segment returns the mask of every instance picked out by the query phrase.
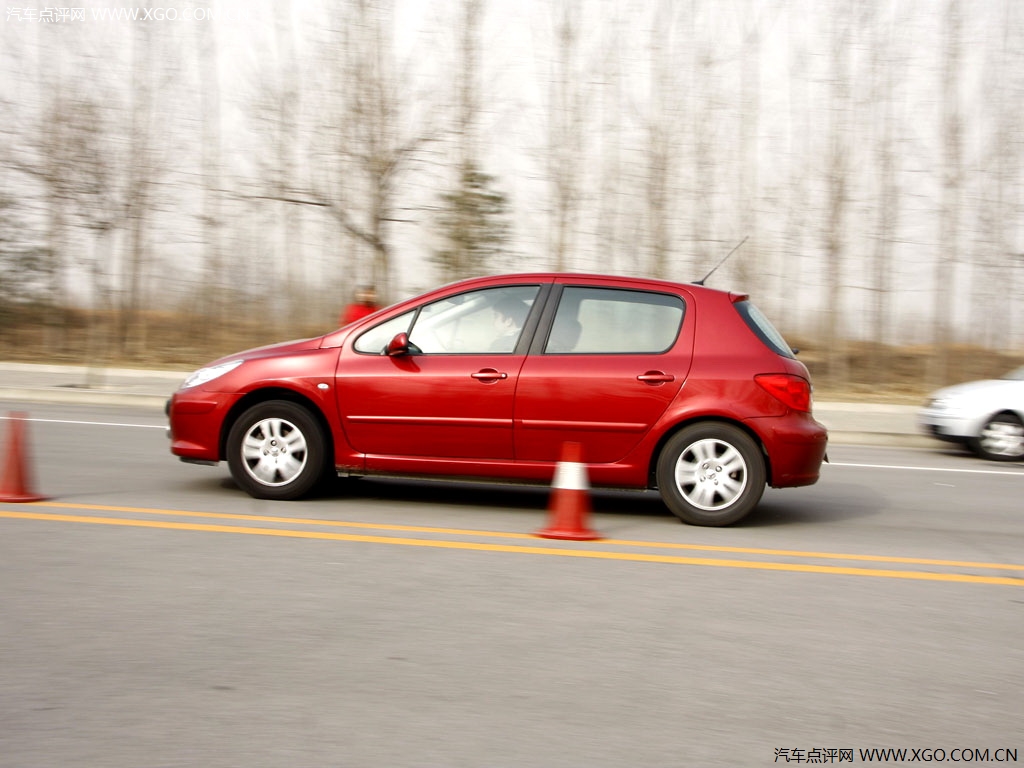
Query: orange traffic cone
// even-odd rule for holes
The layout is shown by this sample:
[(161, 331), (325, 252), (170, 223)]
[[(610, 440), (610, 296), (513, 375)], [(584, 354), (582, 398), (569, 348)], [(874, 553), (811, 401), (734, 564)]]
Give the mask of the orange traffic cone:
[(535, 533), (538, 537), (572, 540), (592, 540), (601, 538), (599, 534), (588, 527), (587, 520), (590, 509), (588, 492), (589, 488), (586, 465), (581, 462), (582, 446), (575, 442), (563, 443), (562, 456), (557, 466), (552, 486), (553, 491), (549, 506), (550, 517), (548, 526)]
[(0, 479), (0, 502), (29, 502), (43, 500), (47, 498), (32, 491), (31, 473), (27, 463), (24, 433), (25, 414), (11, 412), (9, 416), (10, 427), (9, 432), (8, 451), (4, 465), (3, 475)]

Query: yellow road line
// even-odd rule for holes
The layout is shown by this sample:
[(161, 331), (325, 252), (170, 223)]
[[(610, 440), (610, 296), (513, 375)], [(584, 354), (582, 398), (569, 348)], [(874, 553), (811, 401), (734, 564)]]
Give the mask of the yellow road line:
[[(88, 511), (99, 511), (261, 522), (417, 533), (526, 540), (536, 540), (533, 535), (526, 533), (345, 521), (231, 513), (203, 512), (124, 506), (99, 505), (46, 501), (26, 505)], [(623, 547), (673, 549), (691, 551), (833, 560), (848, 560), (868, 562), (995, 570), (1024, 571), (1024, 564), (1010, 564), (880, 555), (821, 552), (778, 549), (737, 547), (669, 542), (606, 539), (591, 543)]]
[(860, 568), (794, 563), (784, 563), (687, 557), (646, 553), (554, 548), (550, 547), (491, 544), (479, 542), (405, 538), (328, 532), (262, 528), (185, 522), (85, 516), (0, 510), (0, 518), (70, 522), (148, 528), (226, 533), (335, 541), (384, 544), (460, 550), (527, 554), (594, 559), (720, 567), (745, 569), (887, 578), (914, 580), (1017, 586), (1024, 586), (1024, 579), (952, 573), (938, 573)]

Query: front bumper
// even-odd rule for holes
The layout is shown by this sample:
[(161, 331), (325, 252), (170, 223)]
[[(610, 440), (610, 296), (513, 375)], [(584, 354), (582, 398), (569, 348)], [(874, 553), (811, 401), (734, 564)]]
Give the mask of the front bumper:
[(917, 422), (921, 431), (937, 439), (949, 442), (963, 442), (977, 435), (980, 426), (977, 419), (946, 410), (926, 409), (919, 412)]
[(169, 424), (168, 435), (171, 441), (171, 453), (185, 461), (199, 463), (215, 463), (221, 460), (221, 433), (225, 419), (239, 396), (231, 394), (187, 390), (176, 392), (167, 403), (165, 408)]

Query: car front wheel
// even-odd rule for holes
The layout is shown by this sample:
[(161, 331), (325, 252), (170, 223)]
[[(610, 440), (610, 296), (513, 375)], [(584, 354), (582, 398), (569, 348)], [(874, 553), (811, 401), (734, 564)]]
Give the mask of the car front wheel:
[(766, 475), (765, 464), (758, 446), (748, 434), (733, 425), (708, 422), (687, 427), (672, 437), (665, 445), (658, 459), (656, 474), (660, 494), (671, 512), (688, 524), (707, 526), (725, 526), (739, 521), (755, 508), (764, 491)]
[(287, 401), (269, 401), (254, 406), (242, 414), (230, 430), (227, 442), (228, 463), (233, 477), (240, 487), (256, 498), (286, 500), (299, 498), (307, 494), (323, 476), (325, 467), (325, 440), (319, 425), (306, 408)]
[(1002, 461), (1014, 461), (1024, 459), (1024, 425), (1016, 415), (1011, 413), (1002, 413), (994, 416), (988, 420), (982, 428), (978, 437), (972, 441), (972, 446), (980, 456), (989, 460)]

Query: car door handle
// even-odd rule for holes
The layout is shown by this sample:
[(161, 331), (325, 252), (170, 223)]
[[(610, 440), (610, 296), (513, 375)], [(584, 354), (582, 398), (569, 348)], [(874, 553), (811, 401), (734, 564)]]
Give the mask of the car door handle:
[(486, 382), (492, 382), (509, 378), (506, 372), (500, 372), (494, 369), (482, 369), (482, 370), (471, 374), (472, 377), (478, 380)]
[(649, 371), (636, 377), (638, 380), (652, 385), (674, 381), (674, 376), (660, 371)]

